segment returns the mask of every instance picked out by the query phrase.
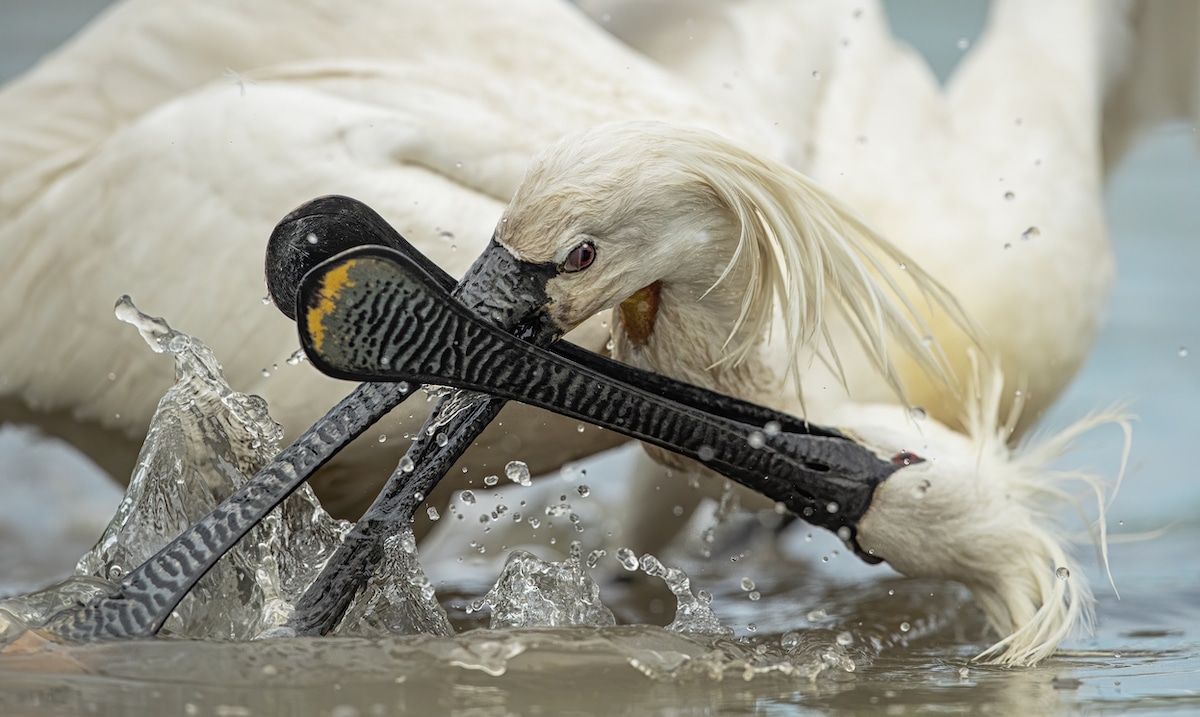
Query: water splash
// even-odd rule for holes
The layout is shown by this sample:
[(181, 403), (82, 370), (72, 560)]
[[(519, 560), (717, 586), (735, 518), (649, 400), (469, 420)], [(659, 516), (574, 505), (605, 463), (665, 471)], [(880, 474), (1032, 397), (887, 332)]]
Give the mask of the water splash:
[[(166, 543), (207, 513), (276, 454), (283, 429), (270, 416), (263, 398), (234, 391), (226, 382), (219, 362), (203, 342), (172, 329), (163, 319), (142, 314), (126, 295), (117, 302), (116, 317), (136, 327), (153, 351), (174, 355), (176, 380), (158, 404), (124, 498), (98, 543), (78, 561), (76, 574), (114, 582), (162, 548)], [(307, 486), (303, 486), (250, 533), (197, 584), (164, 625), (164, 634), (245, 640), (286, 620), (295, 601), (329, 558), (350, 524), (330, 518)], [(87, 583), (70, 582), (36, 597), (22, 599), (47, 604)]]
[(599, 587), (584, 567), (581, 544), (577, 541), (571, 543), (570, 554), (563, 562), (546, 562), (525, 551), (517, 550), (510, 554), (496, 583), (482, 600), (492, 608), (491, 628), (552, 627), (579, 625), (602, 627), (616, 625), (615, 615), (600, 600)]
[(732, 636), (733, 629), (723, 626), (710, 605), (711, 597), (699, 598), (691, 592), (690, 579), (682, 569), (665, 567), (655, 556), (647, 553), (640, 558), (640, 567), (648, 576), (661, 578), (677, 599), (675, 618), (668, 626), (668, 630), (683, 633)]
[[(680, 568), (669, 568), (651, 554), (638, 559), (629, 550), (616, 551), (627, 567), (663, 580), (677, 599), (675, 618), (668, 628), (618, 627), (589, 572), (606, 552), (594, 550), (585, 562), (581, 545), (573, 541), (567, 560), (547, 563), (524, 551), (512, 552), (493, 588), (477, 603), (492, 605), (491, 629), (455, 636), (432, 586), (417, 561), (417, 547), (410, 531), (385, 541), (383, 559), (375, 575), (351, 605), (336, 634), (378, 637), (399, 633), (410, 636), (452, 666), (499, 675), (511, 668), (510, 660), (546, 642), (546, 632), (524, 633), (513, 628), (556, 628), (565, 636), (578, 627), (609, 628), (587, 639), (600, 640), (644, 675), (663, 680), (740, 674), (744, 679), (770, 672), (810, 676), (849, 672), (887, 642), (860, 630), (849, 642), (844, 628), (836, 633), (820, 628), (791, 633), (776, 645), (767, 636), (735, 639), (711, 608), (712, 597), (703, 591), (693, 595), (689, 578)], [(0, 619), (0, 645), (29, 625), (38, 625), (61, 609), (116, 589), (113, 582), (202, 515), (274, 455), (281, 432), (260, 398), (234, 392), (224, 380), (219, 362), (201, 342), (171, 329), (165, 321), (144, 315), (123, 298), (117, 315), (135, 326), (154, 350), (175, 356), (177, 380), (161, 401), (125, 499), (99, 544), (80, 561), (80, 575), (52, 589), (0, 604), (15, 620)], [(177, 636), (234, 639), (287, 635), (283, 625), (296, 600), (330, 555), (349, 525), (330, 519), (306, 486), (258, 527), (200, 583), (169, 620), (166, 628)], [(564, 491), (547, 515), (572, 514)], [(735, 509), (732, 491), (717, 512), (717, 524)], [(916, 623), (896, 640), (903, 645), (924, 628)], [(515, 462), (508, 466), (519, 484), (528, 468)], [(588, 499), (593, 490), (581, 484), (574, 489)], [(464, 503), (477, 496), (464, 492)]]
[(384, 556), (368, 583), (355, 598), (335, 631), (339, 635), (377, 636), (391, 634), (426, 634), (449, 636), (454, 634), (447, 614), (437, 600), (434, 587), (419, 565), (416, 541), (411, 530), (406, 528), (402, 533), (390, 537), (384, 541)]
[(723, 526), (729, 523), (732, 516), (738, 512), (740, 505), (737, 493), (731, 482), (726, 482), (717, 507), (712, 517), (712, 522), (701, 534), (700, 554), (706, 558), (711, 557), (718, 531)]

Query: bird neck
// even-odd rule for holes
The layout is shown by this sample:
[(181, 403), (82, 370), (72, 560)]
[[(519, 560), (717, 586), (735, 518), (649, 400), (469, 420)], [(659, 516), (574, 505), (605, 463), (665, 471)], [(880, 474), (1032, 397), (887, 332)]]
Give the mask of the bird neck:
[[(761, 349), (738, 361), (731, 360), (729, 346), (736, 345), (745, 329), (736, 329), (740, 307), (745, 295), (746, 281), (736, 270), (719, 281), (720, 270), (702, 271), (685, 280), (658, 282), (632, 296), (629, 302), (645, 309), (645, 302), (654, 297), (653, 319), (648, 330), (643, 317), (633, 310), (618, 308), (615, 312), (613, 327), (613, 356), (620, 360), (643, 369), (655, 371), (713, 390), (761, 402), (778, 383), (775, 372), (770, 368)], [(711, 265), (723, 268), (724, 263), (716, 262)]]

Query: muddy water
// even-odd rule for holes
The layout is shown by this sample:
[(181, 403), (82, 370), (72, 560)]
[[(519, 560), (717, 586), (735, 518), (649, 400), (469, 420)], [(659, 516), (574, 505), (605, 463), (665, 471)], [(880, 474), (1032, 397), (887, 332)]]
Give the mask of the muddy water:
[[(1056, 427), (1114, 399), (1130, 399), (1139, 417), (1129, 476), (1110, 513), (1112, 566), (1120, 600), (1097, 569), (1089, 576), (1098, 593), (1097, 635), (1071, 640), (1065, 653), (1034, 669), (1000, 670), (971, 665), (969, 658), (988, 645), (977, 610), (956, 586), (901, 579), (883, 568), (869, 568), (838, 551), (837, 542), (794, 528), (779, 546), (737, 543), (707, 561), (678, 559), (735, 636), (732, 640), (686, 637), (650, 626), (670, 623), (670, 595), (645, 581), (605, 581), (601, 595), (624, 627), (479, 632), (486, 616), (467, 610), (498, 574), (494, 566), (467, 566), (451, 561), (428, 570), (459, 632), (455, 638), (344, 638), (230, 643), (177, 640), (65, 649), (39, 647), (0, 656), (0, 714), (377, 715), (635, 714), (662, 710), (684, 715), (813, 713), (1188, 714), (1200, 712), (1200, 518), (1200, 483), (1195, 480), (1196, 405), (1200, 404), (1200, 239), (1200, 166), (1191, 129), (1183, 128), (1154, 136), (1126, 161), (1110, 186), (1110, 213), (1120, 272), (1108, 322), (1090, 362), (1045, 423)], [(84, 492), (80, 468), (58, 449), (44, 450), (24, 435), (0, 435), (0, 479), (6, 494), (0, 555), (0, 592), (7, 594), (63, 573), (98, 534), (116, 501), (99, 481)], [(92, 0), (8, 0), (0, 9), (0, 76), (17, 73), (105, 3)], [(895, 8), (899, 30), (944, 64), (953, 61), (959, 37), (972, 37), (978, 16), (953, 17), (935, 2)], [(54, 483), (54, 465), (78, 482), (39, 505), (69, 506), (78, 513), (52, 540), (21, 539), (10, 527), (30, 528), (31, 502), (18, 500)], [(852, 658), (855, 669), (758, 670), (765, 664), (817, 664), (833, 645)], [(1100, 436), (1068, 460), (1104, 469), (1116, 461), (1112, 442)], [(814, 650), (791, 662), (774, 659), (787, 650)], [(741, 582), (752, 577), (760, 599), (752, 600)], [(44, 470), (47, 479), (28, 486), (30, 470)], [(619, 471), (620, 456), (601, 469)]]

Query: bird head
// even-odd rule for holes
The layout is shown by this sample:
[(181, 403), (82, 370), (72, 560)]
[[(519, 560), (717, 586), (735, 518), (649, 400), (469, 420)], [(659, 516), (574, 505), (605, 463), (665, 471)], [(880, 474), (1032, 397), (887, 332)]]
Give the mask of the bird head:
[[(757, 155), (712, 132), (658, 122), (621, 122), (599, 125), (563, 138), (536, 157), (495, 229), (495, 248), (530, 264), (557, 268), (546, 284), (548, 318), (566, 331), (599, 311), (619, 306), (624, 331), (643, 344), (654, 333), (660, 309), (687, 312), (688, 334), (710, 334), (716, 353), (698, 357), (709, 366), (739, 365), (756, 353), (778, 317), (783, 324), (789, 371), (797, 371), (801, 349), (824, 333), (823, 312), (832, 305), (846, 314), (867, 354), (898, 392), (902, 390), (888, 351), (898, 349), (912, 356), (929, 373), (946, 378), (945, 363), (925, 338), (929, 332), (906, 297), (923, 295), (969, 324), (948, 293), (856, 214), (803, 175), (779, 163)], [(904, 292), (882, 265), (883, 261), (909, 264), (918, 291)]]
[(1069, 508), (1082, 513), (1080, 488), (1096, 497), (1099, 516), (1093, 536), (1104, 551), (1104, 481), (1095, 474), (1055, 470), (1051, 464), (1068, 450), (1074, 437), (1107, 422), (1124, 428), (1128, 450), (1129, 416), (1114, 411), (1089, 417), (1054, 435), (1034, 436), (1015, 448), (1008, 443), (1018, 410), (1002, 425), (998, 418), (1003, 380), (998, 367), (972, 385), (964, 418), (967, 433), (955, 431), (917, 411), (894, 405), (844, 404), (823, 417), (877, 452), (909, 463), (877, 486), (871, 505), (857, 525), (858, 549), (884, 560), (903, 575), (953, 580), (968, 587), (1001, 640), (978, 657), (983, 660), (1012, 665), (1033, 664), (1052, 654), (1059, 643), (1075, 630), (1092, 625), (1093, 594), (1070, 549), (1070, 542), (1058, 521)]

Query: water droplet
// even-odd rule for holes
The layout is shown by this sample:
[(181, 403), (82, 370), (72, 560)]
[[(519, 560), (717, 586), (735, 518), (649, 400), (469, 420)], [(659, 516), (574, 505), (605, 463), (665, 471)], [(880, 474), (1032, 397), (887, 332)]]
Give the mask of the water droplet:
[(966, 679), (969, 677), (970, 671), (966, 666), (959, 668), (958, 672), (958, 676), (962, 679)]
[(309, 233), (306, 237), (306, 241), (310, 244), (314, 245), (320, 242), (318, 236), (314, 233)]
[(436, 444), (440, 447), (445, 447), (448, 443), (448, 436), (443, 432), (439, 432), (435, 437)]
[(853, 636), (847, 631), (843, 631), (838, 634), (836, 638), (837, 644), (844, 647), (853, 644)]
[(109, 372), (107, 375), (107, 379), (110, 381), (115, 381), (117, 377), (115, 372)]
[(1007, 242), (1003, 245), (1003, 249), (1008, 250), (1012, 248), (1012, 244)]
[(1056, 569), (1055, 574), (1058, 579), (1063, 580), (1067, 580), (1070, 576), (1070, 572), (1068, 568), (1064, 566), (1061, 566)]
[(636, 571), (639, 566), (639, 562), (633, 551), (626, 546), (617, 550), (616, 557), (621, 566), (628, 571)]
[(510, 480), (523, 486), (527, 487), (532, 485), (531, 481), (530, 472), (526, 463), (519, 461), (509, 461), (505, 467), (505, 474)]
[(436, 521), (440, 519), (440, 515), (436, 507), (430, 505), (427, 510), (428, 517), (432, 521)]
[(715, 450), (711, 447), (706, 445), (700, 447), (697, 452), (699, 460), (703, 462), (711, 461), (715, 456)]
[(967, 50), (970, 46), (970, 42), (967, 38), (963, 37), (958, 39), (956, 43), (957, 50), (963, 51)]
[(587, 484), (582, 484), (576, 487), (577, 493), (582, 497), (586, 498), (590, 496), (590, 488)]
[(1040, 230), (1035, 226), (1031, 226), (1021, 234), (1021, 240), (1028, 241), (1040, 237)]
[(927, 418), (927, 411), (923, 408), (914, 406), (909, 409), (909, 415), (911, 419), (918, 421), (923, 420)]
[(584, 429), (586, 428), (584, 424), (579, 424), (577, 427), (577, 431), (578, 433), (582, 433), (586, 430)]
[(307, 359), (303, 349), (296, 349), (286, 360), (287, 365), (297, 365)]
[(549, 517), (560, 517), (569, 513), (570, 509), (570, 505), (565, 503), (558, 504), (550, 505), (544, 508), (544, 513)]
[(448, 242), (452, 242), (455, 238), (454, 234), (448, 231), (438, 231), (438, 238), (443, 241)]
[(469, 504), (476, 504), (476, 498), (474, 494), (471, 490), (463, 490), (460, 494), (460, 498), (464, 503)]
[(847, 526), (840, 526), (837, 530), (837, 534), (839, 538), (844, 542), (849, 542), (852, 536), (852, 530)]
[(268, 378), (272, 375), (271, 374), (269, 370), (265, 368), (264, 367), (261, 371), (261, 373), (262, 377), (267, 378)]
[(756, 590), (752, 590), (747, 595), (748, 599), (752, 601), (757, 601), (761, 599), (761, 593)]
[(817, 622), (825, 620), (828, 616), (826, 611), (818, 609), (809, 612), (806, 617), (809, 622)]
[(838, 503), (832, 501), (827, 504), (826, 509), (828, 513), (833, 514), (837, 513), (839, 509)]
[(923, 479), (914, 489), (914, 497), (918, 499), (923, 499), (931, 485), (931, 481), (927, 479)]
[(766, 436), (770, 437), (778, 435), (781, 433), (781, 424), (776, 421), (768, 421), (763, 428), (763, 432)]
[(751, 578), (747, 577), (743, 577), (740, 582), (741, 588), (744, 591), (750, 591), (755, 589), (755, 582)]
[(748, 435), (747, 440), (751, 448), (758, 449), (762, 448), (765, 444), (765, 437), (761, 432), (753, 431)]
[(530, 527), (535, 530), (540, 528), (541, 523), (539, 518), (535, 517), (530, 517), (527, 522)]
[(801, 637), (799, 633), (794, 631), (790, 631), (781, 636), (780, 641), (781, 648), (785, 650), (793, 650), (798, 647), (801, 641)]
[(492, 487), (498, 484), (499, 480), (498, 475), (489, 475), (484, 478), (483, 482), (485, 486)]
[(261, 301), (263, 305), (270, 305), (271, 303), (271, 299), (269, 295), (262, 297)]
[(425, 500), (425, 494), (419, 491), (414, 493), (414, 499), (419, 502)]
[(385, 443), (387, 439), (387, 438), (386, 434), (380, 434), (378, 438), (378, 442), (381, 443)]
[(1120, 658), (1124, 655), (1122, 653), (1118, 651), (1114, 651), (1113, 656), (1116, 658)]
[(711, 604), (712, 600), (712, 595), (707, 591), (702, 589), (697, 592), (696, 596), (699, 603), (703, 605), (707, 605)]
[(1011, 201), (1015, 199), (1015, 193), (1011, 191), (1006, 191), (1003, 198), (1007, 201)]
[(413, 461), (407, 454), (400, 459), (399, 464), (400, 469), (405, 473), (410, 473), (416, 468)]
[(905, 271), (907, 268), (907, 264), (904, 262), (900, 262), (898, 266), (901, 271)]
[(1178, 356), (1181, 358), (1186, 358), (1189, 354), (1189, 349), (1185, 346), (1181, 346), (1178, 351)]
[(821, 78), (820, 72), (815, 70), (813, 71), (812, 72), (812, 78), (815, 80), (820, 80)]
[(907, 622), (903, 622), (899, 624), (899, 628), (902, 633), (906, 633), (910, 631), (912, 626)]

